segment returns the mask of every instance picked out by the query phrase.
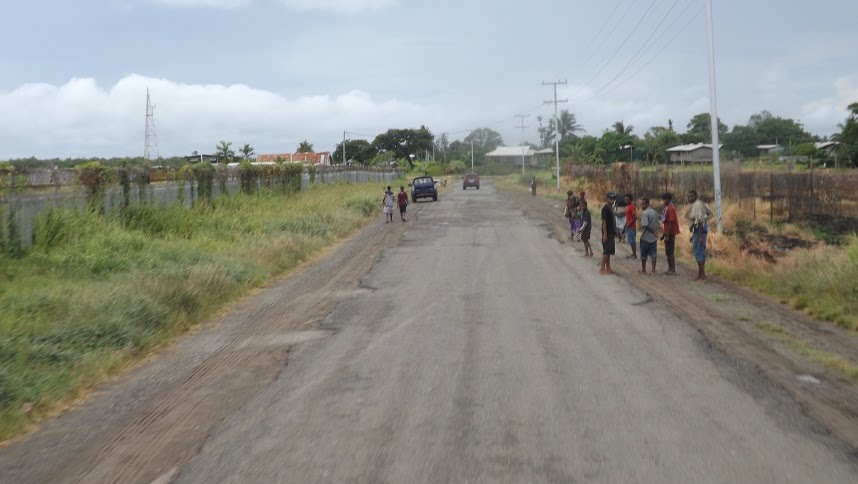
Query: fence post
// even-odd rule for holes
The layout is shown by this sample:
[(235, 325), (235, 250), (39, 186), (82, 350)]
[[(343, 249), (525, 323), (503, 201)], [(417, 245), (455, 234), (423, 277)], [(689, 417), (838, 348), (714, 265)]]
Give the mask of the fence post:
[(773, 171), (770, 171), (770, 223), (773, 223), (774, 201), (775, 194), (774, 189), (774, 182)]

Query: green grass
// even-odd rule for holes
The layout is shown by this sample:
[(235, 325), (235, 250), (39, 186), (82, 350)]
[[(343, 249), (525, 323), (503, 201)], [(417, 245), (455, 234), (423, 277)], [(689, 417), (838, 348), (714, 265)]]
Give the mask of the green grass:
[(771, 271), (758, 272), (749, 276), (751, 286), (762, 292), (788, 302), (795, 309), (804, 310), (821, 319), (833, 322), (842, 327), (858, 331), (858, 250), (858, 238), (853, 237), (845, 248), (828, 247), (823, 250), (801, 252), (788, 262), (781, 263)]
[[(129, 363), (217, 311), (231, 301), (286, 271), (376, 217), (381, 184), (323, 186), (287, 196), (272, 193), (227, 197), (189, 209), (178, 206), (133, 208), (122, 218), (51, 209), (38, 217), (34, 245), (21, 259), (0, 254), (0, 440), (6, 439)], [(26, 413), (21, 408), (26, 404), (33, 409)]]
[(757, 328), (761, 331), (769, 335), (796, 353), (815, 363), (820, 364), (827, 368), (831, 369), (853, 380), (858, 379), (858, 366), (843, 357), (813, 348), (807, 343), (797, 338), (788, 331), (780, 327), (769, 322), (757, 323)]

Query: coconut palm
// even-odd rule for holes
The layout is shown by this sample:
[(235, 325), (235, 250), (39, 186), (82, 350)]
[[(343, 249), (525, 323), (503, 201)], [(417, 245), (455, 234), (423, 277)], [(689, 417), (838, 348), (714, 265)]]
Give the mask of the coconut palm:
[(577, 120), (575, 115), (567, 110), (563, 110), (558, 117), (559, 118), (557, 131), (560, 133), (561, 138), (565, 138), (570, 135), (584, 131), (583, 127), (577, 123)]
[(306, 140), (303, 140), (299, 145), (297, 149), (297, 153), (313, 153), (314, 149), (313, 145)]
[(235, 152), (231, 148), (232, 143), (221, 140), (218, 145), (216, 149), (216, 154), (217, 158), (221, 161), (228, 162), (235, 156)]
[(243, 155), (245, 160), (249, 160), (250, 156), (254, 154), (254, 149), (251, 145), (247, 144), (243, 144), (245, 145), (239, 150)]
[(613, 124), (613, 129), (617, 134), (629, 136), (633, 132), (634, 126), (630, 125), (626, 126), (623, 121), (618, 121)]

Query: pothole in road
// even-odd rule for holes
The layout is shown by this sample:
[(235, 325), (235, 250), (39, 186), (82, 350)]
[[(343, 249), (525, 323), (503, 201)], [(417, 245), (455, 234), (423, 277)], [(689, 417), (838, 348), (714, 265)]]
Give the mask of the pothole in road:
[(803, 374), (804, 375), (797, 375), (796, 377), (800, 382), (804, 383), (817, 384), (821, 384), (821, 380), (815, 376)]

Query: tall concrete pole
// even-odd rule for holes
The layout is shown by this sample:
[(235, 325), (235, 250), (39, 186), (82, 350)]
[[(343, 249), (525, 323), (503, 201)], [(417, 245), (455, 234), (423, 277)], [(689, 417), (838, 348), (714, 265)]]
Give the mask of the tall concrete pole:
[(525, 173), (525, 154), (524, 130), (527, 126), (524, 125), (524, 119), (531, 115), (524, 115), (518, 114), (514, 116), (520, 118), (521, 124), (519, 127), (521, 128), (521, 155), (522, 171), (522, 175), (526, 174)]
[(719, 126), (717, 110), (715, 57), (714, 40), (713, 15), (712, 0), (707, 0), (708, 34), (710, 91), (711, 124), (713, 159), (714, 181), (714, 191), (716, 206), (716, 215), (717, 229), (719, 233), (723, 233), (722, 197), (721, 186), (720, 165)]
[(543, 81), (542, 85), (553, 85), (554, 89), (554, 100), (545, 102), (546, 104), (553, 103), (555, 112), (555, 144), (556, 166), (556, 178), (557, 182), (556, 184), (558, 191), (560, 188), (560, 176), (559, 153), (559, 143), (560, 139), (558, 109), (558, 103), (564, 103), (569, 101), (567, 100), (557, 100), (557, 85), (563, 85), (567, 84), (567, 80), (561, 80), (563, 81), (549, 82)]

